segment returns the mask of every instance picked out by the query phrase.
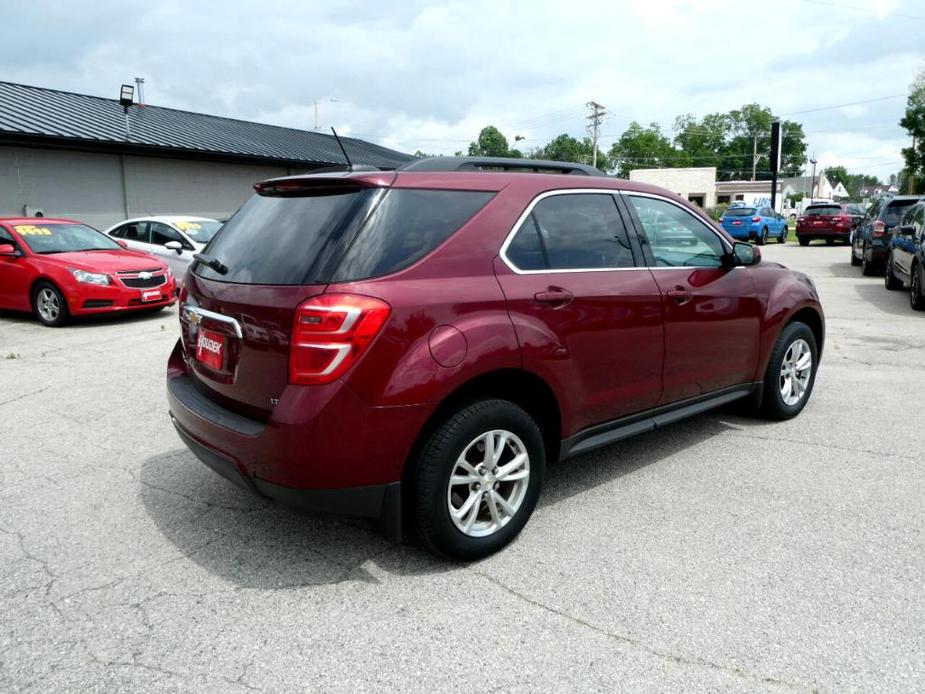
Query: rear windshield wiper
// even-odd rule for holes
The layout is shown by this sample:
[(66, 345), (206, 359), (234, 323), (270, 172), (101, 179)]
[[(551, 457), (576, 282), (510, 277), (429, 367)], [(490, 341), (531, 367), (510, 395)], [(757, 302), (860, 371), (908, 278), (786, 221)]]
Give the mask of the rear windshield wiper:
[(193, 258), (222, 275), (227, 274), (228, 268), (216, 258), (202, 253), (193, 254)]

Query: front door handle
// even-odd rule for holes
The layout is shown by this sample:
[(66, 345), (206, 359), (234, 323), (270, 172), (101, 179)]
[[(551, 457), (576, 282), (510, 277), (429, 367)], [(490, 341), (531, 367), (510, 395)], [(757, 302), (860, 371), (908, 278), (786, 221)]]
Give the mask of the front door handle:
[(666, 292), (668, 298), (672, 300), (679, 305), (683, 305), (691, 301), (693, 297), (692, 292), (688, 289), (679, 285)]
[(538, 302), (548, 304), (555, 306), (563, 306), (571, 302), (574, 298), (571, 292), (561, 287), (550, 286), (543, 291), (539, 292), (534, 295), (534, 299)]

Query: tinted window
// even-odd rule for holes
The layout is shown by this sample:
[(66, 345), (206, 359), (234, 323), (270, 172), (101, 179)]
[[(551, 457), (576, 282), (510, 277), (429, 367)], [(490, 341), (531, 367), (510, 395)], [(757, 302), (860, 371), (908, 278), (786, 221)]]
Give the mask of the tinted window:
[(745, 207), (738, 207), (734, 208), (730, 208), (725, 212), (725, 216), (753, 216), (755, 213), (755, 208)]
[(697, 219), (690, 213), (676, 205), (660, 199), (629, 196), (627, 197), (637, 214), (657, 267), (681, 267), (686, 266), (709, 267), (719, 267), (722, 263), (722, 259), (725, 249), (717, 234), (704, 223)]
[(539, 233), (532, 214), (526, 218), (506, 249), (505, 254), (510, 263), (520, 270), (540, 270), (549, 268), (545, 253), (541, 245)]
[(909, 207), (918, 202), (914, 199), (907, 199), (909, 200), (892, 201), (885, 207), (881, 215), (881, 218), (887, 226), (893, 226), (899, 223), (900, 220)]
[(574, 269), (602, 269), (631, 267), (635, 265), (626, 230), (619, 215), (614, 198), (609, 194), (565, 194), (551, 196), (540, 200), (534, 207), (532, 217), (539, 233), (540, 243), (546, 254), (545, 259), (549, 269), (559, 270)]
[(184, 247), (189, 248), (190, 246), (181, 236), (178, 232), (169, 226), (163, 223), (151, 222), (149, 224), (150, 242), (157, 245), (164, 245), (168, 242), (173, 241), (179, 242)]
[(110, 231), (109, 234), (110, 236), (118, 238), (124, 238), (126, 226), (120, 226)]
[(808, 206), (805, 212), (805, 216), (835, 216), (843, 214), (840, 206), (836, 205), (818, 205), (816, 206)]
[(147, 231), (148, 227), (148, 222), (137, 222), (125, 225), (123, 238), (127, 240), (143, 242), (148, 242), (148, 235)]
[(462, 226), (492, 198), (494, 193), (466, 191), (402, 189), (394, 189), (389, 191), (355, 239), (338, 268), (335, 281), (347, 281), (389, 274), (409, 266), (432, 251)]
[(373, 191), (354, 188), (326, 189), (318, 194), (281, 197), (253, 195), (222, 228), (209, 244), (208, 253), (229, 268), (227, 274), (221, 275), (199, 262), (193, 271), (199, 276), (220, 281), (247, 284), (294, 285), (311, 283), (320, 272), (322, 252), (329, 241), (338, 238), (343, 228), (368, 199)]

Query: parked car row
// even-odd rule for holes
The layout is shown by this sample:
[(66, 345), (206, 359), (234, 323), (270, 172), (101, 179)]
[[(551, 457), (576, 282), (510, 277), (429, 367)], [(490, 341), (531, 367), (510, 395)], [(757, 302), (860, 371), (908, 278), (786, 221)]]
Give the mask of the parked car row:
[(888, 290), (908, 289), (911, 307), (916, 310), (925, 310), (925, 233), (925, 200), (920, 199), (905, 208), (905, 212), (897, 224), (892, 227), (884, 261), (884, 275), (885, 285)]
[(35, 217), (31, 218), (0, 218), (0, 309), (32, 312), (42, 324), (53, 327), (62, 326), (73, 316), (107, 313), (160, 310), (176, 303), (177, 277), (182, 277), (195, 252), (200, 251), (221, 225), (214, 220), (195, 217), (155, 217), (125, 221), (103, 233), (85, 224), (69, 219)]

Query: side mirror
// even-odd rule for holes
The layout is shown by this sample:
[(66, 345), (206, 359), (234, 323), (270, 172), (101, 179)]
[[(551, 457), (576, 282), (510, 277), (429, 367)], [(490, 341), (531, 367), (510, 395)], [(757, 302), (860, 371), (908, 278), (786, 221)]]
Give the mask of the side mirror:
[(16, 257), (21, 254), (15, 249), (13, 245), (9, 244), (2, 244), (0, 247), (0, 256), (7, 256)]
[(165, 244), (165, 248), (176, 251), (178, 255), (182, 254), (182, 244), (177, 241), (169, 241)]
[(122, 239), (114, 239), (118, 245), (125, 249), (128, 249), (129, 247), (126, 241)]
[(915, 227), (912, 225), (903, 225), (898, 228), (899, 233), (904, 236), (914, 236), (915, 232)]
[(734, 242), (732, 253), (728, 254), (729, 260), (728, 265), (733, 266), (750, 266), (758, 264), (761, 259), (761, 253), (759, 248), (749, 243), (741, 242)]

